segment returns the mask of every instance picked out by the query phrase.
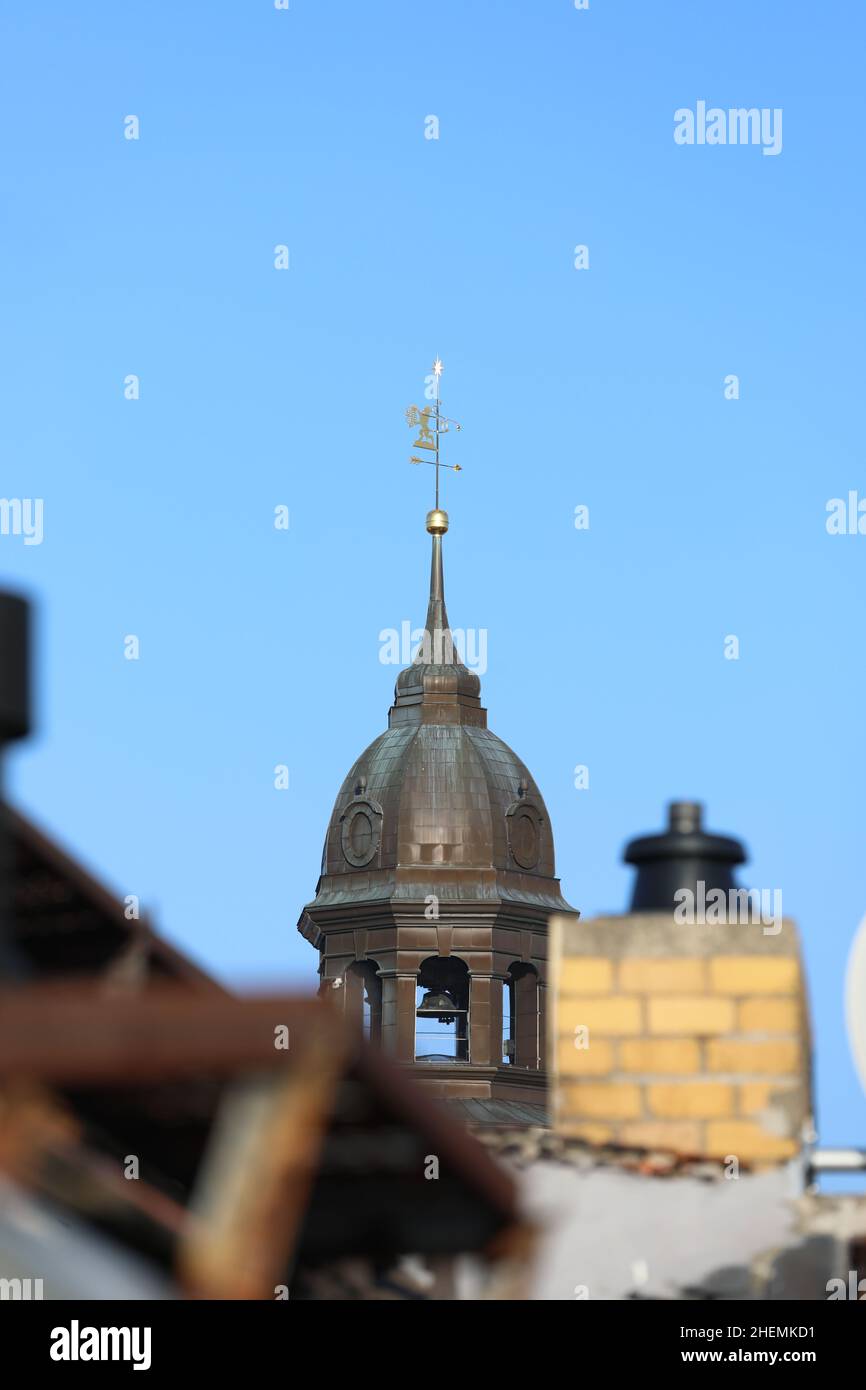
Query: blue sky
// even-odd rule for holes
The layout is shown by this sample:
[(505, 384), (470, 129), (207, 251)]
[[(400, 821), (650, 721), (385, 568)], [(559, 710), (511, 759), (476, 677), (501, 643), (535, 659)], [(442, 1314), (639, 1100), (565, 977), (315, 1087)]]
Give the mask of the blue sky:
[[(122, 893), (139, 893), (169, 937), (233, 982), (315, 985), (315, 956), (294, 925), (315, 887), (324, 832), (341, 777), (385, 723), (396, 670), (379, 662), (380, 630), (424, 621), (430, 471), (411, 468), (403, 408), (420, 397), (433, 355), (442, 354), (444, 403), (465, 429), (448, 447), (466, 471), (447, 480), (446, 590), (454, 626), (487, 629), (489, 724), (527, 761), (547, 798), (565, 894), (586, 915), (625, 907), (631, 877), (619, 860), (624, 840), (660, 825), (668, 798), (704, 799), (711, 826), (748, 842), (747, 884), (780, 888), (803, 933), (815, 1021), (819, 1116), (824, 1143), (866, 1143), (866, 1108), (849, 1059), (841, 1002), (846, 952), (866, 907), (862, 615), (866, 537), (827, 535), (826, 501), (863, 488), (862, 13), (845, 3), (574, 4), (296, 0), (282, 13), (269, 2), (2, 5), (0, 274), (7, 327), (0, 342), (0, 493), (45, 499), (44, 544), (0, 537), (0, 579), (38, 600), (38, 734), (8, 760), (12, 792), (23, 807)], [(698, 103), (783, 109), (783, 150), (676, 145), (674, 111)], [(275, 764), (289, 766), (290, 790), (273, 790)], [(123, 638), (140, 637), (141, 660), (124, 660)], [(291, 508), (289, 532), (272, 527), (277, 504)], [(590, 790), (573, 788), (575, 764), (590, 767)], [(140, 400), (123, 399), (127, 374), (140, 376)], [(590, 530), (574, 530), (576, 505), (590, 506)], [(274, 270), (275, 245), (289, 246), (290, 270)], [(573, 269), (575, 245), (589, 246), (589, 270)], [(740, 660), (723, 659), (727, 634), (740, 638)], [(740, 400), (725, 400), (724, 378), (739, 375)], [(140, 117), (140, 140), (123, 138), (127, 115)], [(440, 119), (439, 140), (423, 138), (428, 115)]]

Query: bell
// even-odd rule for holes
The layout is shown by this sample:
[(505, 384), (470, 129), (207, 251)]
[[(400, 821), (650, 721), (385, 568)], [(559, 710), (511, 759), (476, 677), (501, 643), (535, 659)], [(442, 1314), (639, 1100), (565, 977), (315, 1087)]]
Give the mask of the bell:
[(448, 1023), (453, 1022), (456, 1014), (467, 1011), (458, 1007), (451, 996), (445, 991), (427, 990), (416, 1012), (417, 1017), (426, 1018), (437, 1018), (440, 1023)]

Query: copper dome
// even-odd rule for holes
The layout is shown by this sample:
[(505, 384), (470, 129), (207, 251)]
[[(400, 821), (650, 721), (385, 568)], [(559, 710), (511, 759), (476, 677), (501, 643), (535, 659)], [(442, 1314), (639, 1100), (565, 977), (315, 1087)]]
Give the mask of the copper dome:
[(525, 765), (503, 741), (486, 728), (486, 712), (480, 702), (480, 679), (462, 663), (452, 641), (444, 600), (441, 534), (433, 534), (430, 596), (424, 639), (412, 664), (398, 675), (388, 728), (360, 755), (341, 786), (329, 823), (315, 905), (321, 907), (397, 898), (420, 901), (433, 892), (443, 901), (519, 901), (552, 909), (568, 910), (555, 877), (553, 836), (543, 797)]

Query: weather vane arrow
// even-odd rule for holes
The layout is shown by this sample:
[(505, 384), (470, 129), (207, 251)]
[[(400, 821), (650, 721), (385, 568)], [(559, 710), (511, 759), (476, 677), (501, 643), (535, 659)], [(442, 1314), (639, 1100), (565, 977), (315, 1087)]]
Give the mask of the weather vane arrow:
[(412, 427), (420, 427), (418, 435), (413, 444), (414, 448), (433, 453), (433, 458), (419, 457), (413, 454), (409, 459), (412, 464), (429, 464), (435, 467), (435, 509), (439, 510), (440, 481), (439, 468), (447, 468), (457, 472), (462, 471), (460, 464), (443, 463), (440, 456), (440, 437), (452, 428), (460, 432), (462, 425), (442, 415), (440, 395), (440, 378), (444, 367), (438, 355), (432, 367), (435, 380), (435, 398), (433, 404), (420, 409), (412, 404), (406, 411), (406, 421)]

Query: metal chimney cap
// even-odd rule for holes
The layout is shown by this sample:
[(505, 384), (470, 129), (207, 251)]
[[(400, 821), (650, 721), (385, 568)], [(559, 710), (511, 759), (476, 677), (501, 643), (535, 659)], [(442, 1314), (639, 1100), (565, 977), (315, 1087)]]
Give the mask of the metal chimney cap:
[(702, 829), (703, 809), (703, 804), (696, 801), (673, 801), (668, 804), (668, 828), (670, 832), (692, 833)]
[(624, 861), (637, 867), (630, 908), (631, 912), (672, 912), (681, 900), (682, 891), (698, 894), (701, 883), (705, 890), (720, 890), (726, 893), (736, 887), (732, 868), (747, 858), (743, 845), (735, 838), (710, 834), (703, 829), (701, 803), (681, 799), (668, 805), (668, 828), (663, 832), (634, 839), (625, 848)]
[(679, 800), (668, 803), (668, 828), (663, 832), (635, 838), (626, 845), (623, 856), (624, 862), (634, 865), (667, 860), (696, 859), (718, 861), (732, 865), (746, 862), (748, 856), (742, 843), (733, 837), (711, 834), (703, 829), (703, 804), (696, 801)]

